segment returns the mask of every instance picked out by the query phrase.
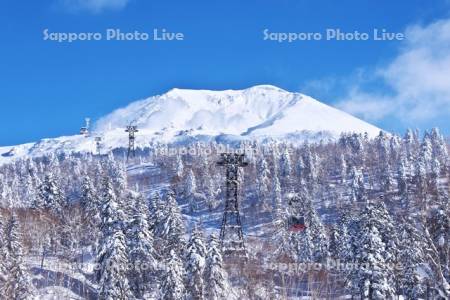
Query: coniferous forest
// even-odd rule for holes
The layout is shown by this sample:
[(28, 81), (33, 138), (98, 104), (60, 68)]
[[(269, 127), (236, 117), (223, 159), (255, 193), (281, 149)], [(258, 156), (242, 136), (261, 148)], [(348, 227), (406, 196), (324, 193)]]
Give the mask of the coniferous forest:
[(243, 152), (248, 165), (239, 169), (239, 201), (246, 253), (245, 259), (234, 260), (223, 253), (220, 233), (226, 195), (226, 170), (217, 164), (225, 146), (214, 142), (177, 145), (153, 144), (137, 149), (135, 156), (128, 159), (124, 148), (105, 153), (52, 153), (39, 157), (18, 160), (0, 166), (0, 294), (2, 299), (298, 299), (345, 299), (448, 299), (450, 295), (450, 212), (449, 196), (450, 162), (447, 142), (436, 128), (424, 133), (409, 130), (402, 136), (383, 133), (372, 139), (360, 134), (343, 134), (337, 141), (301, 142), (297, 143), (268, 140), (261, 142), (243, 142), (233, 146), (234, 150)]

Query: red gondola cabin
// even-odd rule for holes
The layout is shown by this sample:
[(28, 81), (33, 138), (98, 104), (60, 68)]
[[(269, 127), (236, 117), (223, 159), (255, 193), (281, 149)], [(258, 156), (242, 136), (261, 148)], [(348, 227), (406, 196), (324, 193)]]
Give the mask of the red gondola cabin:
[(289, 220), (288, 228), (290, 231), (297, 232), (303, 231), (306, 227), (303, 216), (299, 218), (293, 217), (292, 216)]

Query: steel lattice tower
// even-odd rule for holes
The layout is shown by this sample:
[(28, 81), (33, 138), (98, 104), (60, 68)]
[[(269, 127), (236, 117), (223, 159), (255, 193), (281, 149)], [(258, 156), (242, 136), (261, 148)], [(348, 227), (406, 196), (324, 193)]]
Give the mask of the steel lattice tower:
[(246, 253), (242, 227), (240, 217), (238, 195), (239, 183), (238, 172), (240, 167), (244, 167), (248, 165), (248, 163), (244, 161), (244, 154), (226, 153), (221, 153), (221, 160), (217, 162), (218, 165), (226, 167), (226, 194), (225, 207), (222, 222), (220, 235), (222, 251), (224, 256), (233, 257), (242, 257), (246, 258)]
[(96, 151), (99, 156), (101, 153), (101, 149), (102, 147), (101, 143), (102, 141), (102, 137), (98, 136), (96, 136), (95, 139)]
[(128, 160), (130, 156), (136, 157), (135, 156), (135, 133), (138, 132), (137, 126), (129, 125), (128, 127), (127, 125), (125, 132), (128, 132), (129, 134), (129, 143), (127, 155), (127, 160)]

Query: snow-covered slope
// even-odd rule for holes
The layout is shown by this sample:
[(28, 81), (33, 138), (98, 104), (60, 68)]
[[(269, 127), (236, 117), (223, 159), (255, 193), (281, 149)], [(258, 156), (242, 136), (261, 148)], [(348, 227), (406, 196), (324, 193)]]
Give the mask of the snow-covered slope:
[(378, 134), (380, 129), (346, 113), (324, 104), (308, 96), (298, 93), (292, 93), (270, 85), (261, 85), (242, 90), (230, 90), (220, 91), (173, 89), (165, 94), (134, 102), (124, 108), (119, 109), (100, 119), (94, 126), (94, 133), (88, 138), (79, 135), (52, 139), (45, 139), (35, 143), (0, 148), (0, 162), (28, 155), (39, 155), (51, 151), (95, 151), (94, 136), (102, 136), (104, 149), (109, 149), (127, 146), (127, 134), (123, 131), (127, 124), (137, 125), (139, 129), (136, 139), (137, 146), (144, 146), (152, 141), (177, 142), (193, 139), (209, 139), (224, 136), (228, 139), (238, 139), (293, 138), (297, 140), (306, 139), (333, 139), (343, 132), (367, 133), (372, 137)]
[(101, 132), (107, 132), (113, 129), (122, 129), (130, 123), (146, 131), (161, 133), (166, 137), (170, 138), (187, 130), (191, 135), (200, 134), (216, 136), (222, 134), (253, 136), (278, 136), (299, 131), (326, 131), (333, 135), (337, 135), (343, 132), (366, 132), (373, 136), (379, 133), (380, 129), (343, 112), (326, 105), (310, 97), (297, 93), (291, 93), (276, 87), (268, 85), (262, 85), (243, 90), (231, 90), (219, 91), (174, 89), (165, 94), (133, 103), (125, 108), (119, 109), (99, 120), (97, 124), (97, 130)]

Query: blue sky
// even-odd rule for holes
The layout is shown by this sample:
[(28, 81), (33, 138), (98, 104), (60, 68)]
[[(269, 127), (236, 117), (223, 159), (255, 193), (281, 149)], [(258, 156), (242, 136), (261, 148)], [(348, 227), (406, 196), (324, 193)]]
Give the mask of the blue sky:
[[(39, 1), (1, 0), (0, 5), (0, 32), (2, 37), (0, 51), (0, 145), (11, 145), (51, 137), (76, 133), (86, 116), (96, 119), (132, 101), (164, 92), (172, 88), (239, 89), (258, 84), (273, 84), (288, 90), (303, 92), (355, 114), (387, 130), (401, 132), (408, 127), (430, 128), (439, 125), (446, 134), (450, 134), (450, 50), (449, 0), (371, 1), (312, 1), (290, 0), (209, 1), (111, 0), (43, 0)], [(285, 43), (263, 40), (263, 30), (268, 28), (272, 32), (323, 32), (328, 28), (339, 28), (343, 31), (371, 32), (375, 28), (408, 33), (412, 39), (404, 41), (308, 41)], [(151, 32), (155, 28), (184, 33), (184, 41), (98, 41), (63, 43), (43, 40), (43, 31), (46, 27), (51, 32), (103, 32), (108, 28), (117, 28), (124, 32), (132, 31)]]

